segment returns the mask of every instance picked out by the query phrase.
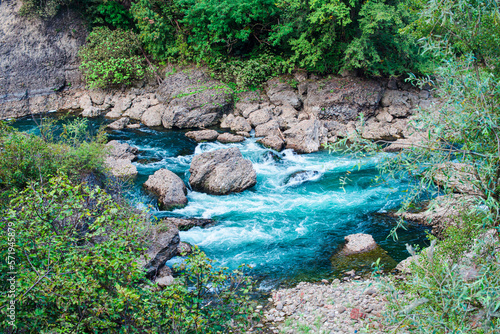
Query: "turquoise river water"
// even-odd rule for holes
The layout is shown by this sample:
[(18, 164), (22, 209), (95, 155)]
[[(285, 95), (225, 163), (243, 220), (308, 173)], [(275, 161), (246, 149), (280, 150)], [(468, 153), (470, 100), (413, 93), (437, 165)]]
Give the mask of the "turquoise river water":
[[(263, 147), (252, 137), (238, 144), (196, 143), (184, 136), (185, 131), (143, 128), (131, 130), (109, 131), (109, 138), (123, 141), (139, 148), (140, 152), (136, 165), (139, 173), (129, 193), (138, 207), (146, 207), (151, 204), (153, 213), (156, 217), (175, 216), (210, 218), (217, 222), (214, 226), (207, 228), (194, 228), (185, 232), (180, 232), (181, 240), (198, 246), (221, 265), (235, 268), (244, 263), (253, 267), (252, 273), (261, 279), (261, 287), (272, 286), (279, 282), (291, 282), (299, 280), (317, 280), (338, 275), (341, 270), (331, 261), (346, 235), (361, 232), (371, 234), (377, 242), (397, 262), (409, 256), (405, 244), (422, 244), (425, 239), (425, 229), (415, 226), (399, 231), (399, 241), (387, 237), (396, 222), (382, 213), (398, 208), (403, 198), (409, 182), (402, 180), (395, 180), (382, 184), (373, 184), (373, 177), (377, 175), (376, 164), (383, 156), (360, 161), (344, 155), (332, 154), (326, 151), (299, 156), (289, 149), (279, 153)], [(158, 210), (155, 199), (143, 191), (142, 185), (150, 175), (160, 168), (166, 168), (177, 174), (188, 184), (190, 163), (194, 155), (231, 146), (238, 146), (245, 158), (251, 160), (257, 173), (257, 186), (243, 192), (222, 196), (215, 196), (189, 190), (187, 207), (170, 212)], [(31, 119), (22, 119), (13, 124), (24, 131), (34, 131), (35, 125)], [(109, 121), (102, 119), (93, 119), (90, 124), (95, 128)], [(345, 187), (341, 187), (340, 178), (346, 176), (347, 171), (350, 180)], [(395, 262), (387, 262), (385, 266), (390, 268)], [(169, 264), (181, 261), (173, 258)]]

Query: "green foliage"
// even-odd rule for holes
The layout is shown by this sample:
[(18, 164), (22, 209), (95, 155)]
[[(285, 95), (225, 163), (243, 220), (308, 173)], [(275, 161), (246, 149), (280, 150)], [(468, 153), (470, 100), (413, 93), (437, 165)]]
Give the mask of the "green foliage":
[(140, 0), (132, 4), (131, 11), (139, 31), (139, 38), (144, 45), (146, 50), (156, 59), (160, 60), (165, 59), (170, 59), (176, 56), (182, 55), (183, 41), (178, 20), (182, 17), (176, 1), (172, 0), (156, 0), (152, 1), (144, 0)]
[(112, 30), (106, 27), (97, 27), (89, 35), (87, 39), (87, 44), (82, 47), (79, 52), (79, 56), (82, 61), (80, 67), (89, 88), (101, 88), (118, 85), (129, 85), (135, 81), (144, 79), (147, 73), (147, 69), (143, 57), (139, 56), (140, 45), (135, 34), (130, 31), (125, 31), (120, 29)]
[(20, 15), (31, 17), (37, 17), (46, 20), (53, 18), (59, 11), (62, 6), (71, 4), (74, 0), (22, 0), (22, 6), (19, 11)]
[[(463, 220), (468, 223), (463, 229), (455, 228), (448, 230), (447, 238), (439, 244), (432, 243), (430, 247), (421, 252), (419, 259), (410, 266), (411, 274), (407, 279), (396, 285), (388, 284), (389, 308), (387, 314), (388, 325), (392, 325), (396, 333), (398, 330), (422, 333), (495, 333), (500, 323), (500, 263), (499, 253), (493, 248), (498, 247), (498, 242), (492, 243), (476, 237), (486, 232), (482, 227), (482, 222), (475, 217), (469, 216)], [(404, 295), (397, 292), (403, 290)]]
[(130, 12), (120, 3), (116, 1), (105, 1), (97, 5), (96, 10), (100, 15), (94, 20), (93, 24), (106, 24), (112, 27), (120, 29), (127, 30), (132, 27), (132, 17)]
[(104, 153), (103, 146), (104, 137), (101, 132), (98, 137), (89, 137), (87, 129), (89, 122), (85, 119), (77, 119), (63, 125), (63, 131), (58, 141), (54, 137), (54, 126), (49, 122), (42, 123), (41, 136), (19, 132), (3, 124), (0, 134), (0, 188), (4, 196), (24, 188), (29, 182), (37, 180), (44, 180), (59, 171), (75, 179), (88, 172), (96, 170), (102, 170)]
[(219, 58), (210, 63), (210, 67), (214, 72), (215, 77), (225, 82), (233, 82), (237, 88), (244, 88), (248, 87), (253, 88), (268, 80), (272, 77), (276, 76), (282, 73), (283, 64), (283, 60), (277, 57), (267, 54), (263, 54), (259, 56), (245, 60), (235, 58), (229, 59)]
[(358, 21), (361, 34), (350, 43), (345, 51), (344, 64), (344, 69), (359, 69), (372, 76), (387, 75), (398, 75), (405, 74), (411, 70), (420, 73), (428, 71), (425, 66), (430, 63), (428, 59), (420, 54), (420, 49), (416, 43), (416, 39), (399, 34), (399, 30), (411, 23), (415, 15), (408, 11), (408, 6), (404, 3), (388, 4), (385, 0), (366, 1), (361, 8)]

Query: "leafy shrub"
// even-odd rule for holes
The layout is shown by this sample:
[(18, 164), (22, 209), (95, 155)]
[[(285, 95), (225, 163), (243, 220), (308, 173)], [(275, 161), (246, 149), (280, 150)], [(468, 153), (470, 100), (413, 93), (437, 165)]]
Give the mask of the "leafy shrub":
[(103, 156), (104, 152), (103, 145), (104, 138), (102, 132), (96, 137), (90, 138), (87, 131), (88, 123), (87, 119), (77, 119), (62, 126), (63, 130), (58, 139), (53, 135), (54, 127), (49, 121), (42, 123), (41, 136), (19, 132), (3, 124), (0, 136), (0, 190), (8, 194), (24, 188), (29, 182), (37, 180), (44, 180), (59, 171), (75, 179), (79, 178), (82, 174), (103, 169)]
[[(60, 174), (42, 182), (32, 182), (21, 192), (16, 193), (9, 205), (1, 214), (5, 218), (0, 221), (1, 291), (9, 291), (9, 259), (15, 259), (16, 285), (16, 332), (32, 333), (58, 332), (89, 333), (146, 333), (215, 333), (226, 332), (251, 321), (254, 315), (249, 298), (250, 279), (237, 270), (228, 274), (225, 270), (215, 268), (205, 255), (197, 250), (185, 264), (185, 273), (175, 284), (161, 290), (147, 280), (137, 260), (148, 243), (151, 224), (143, 214), (134, 212), (126, 205), (120, 205), (101, 188), (72, 183), (65, 175)], [(0, 310), (0, 329), (8, 333), (9, 326), (6, 307)], [(10, 301), (8, 294), (1, 294), (0, 298), (2, 305), (8, 305)], [(14, 254), (9, 253), (9, 243), (14, 243)], [(15, 231), (15, 238), (8, 237), (7, 231)]]
[(275, 56), (267, 54), (263, 54), (246, 60), (236, 59), (230, 59), (218, 58), (210, 63), (210, 67), (214, 72), (217, 78), (225, 82), (234, 82), (238, 88), (255, 87), (266, 81), (272, 77), (281, 74), (283, 70), (283, 61), (279, 58)]
[(171, 0), (166, 1), (156, 0), (152, 1), (144, 0), (140, 0), (132, 4), (131, 8), (131, 12), (136, 22), (139, 33), (138, 37), (144, 45), (146, 50), (156, 59), (160, 60), (178, 56), (182, 48), (182, 37), (178, 20), (182, 17), (180, 11), (177, 1)]
[[(449, 229), (445, 240), (437, 244), (432, 243), (430, 247), (421, 252), (419, 260), (411, 264), (411, 275), (401, 283), (388, 285), (389, 297), (388, 324), (395, 328), (396, 333), (400, 329), (422, 333), (494, 333), (500, 324), (500, 253), (494, 249), (498, 244), (487, 242), (477, 237), (486, 232), (482, 227), (482, 222), (475, 217), (468, 217), (462, 220), (468, 223), (463, 229), (455, 228)], [(403, 290), (404, 296), (397, 292)]]
[(142, 57), (138, 55), (140, 48), (136, 35), (130, 31), (125, 31), (120, 29), (112, 30), (106, 27), (96, 27), (89, 35), (87, 39), (87, 44), (82, 47), (79, 52), (79, 56), (82, 61), (80, 67), (89, 88), (102, 88), (115, 85), (129, 85), (135, 81), (144, 79), (147, 73), (147, 68)]
[(93, 24), (106, 24), (114, 28), (126, 30), (130, 29), (133, 26), (132, 21), (132, 17), (129, 11), (120, 3), (116, 1), (106, 1), (97, 5), (96, 10), (100, 15), (94, 20)]
[(22, 0), (23, 4), (19, 12), (21, 15), (31, 17), (38, 17), (47, 20), (53, 18), (58, 12), (61, 6), (70, 4), (74, 1), (72, 0)]

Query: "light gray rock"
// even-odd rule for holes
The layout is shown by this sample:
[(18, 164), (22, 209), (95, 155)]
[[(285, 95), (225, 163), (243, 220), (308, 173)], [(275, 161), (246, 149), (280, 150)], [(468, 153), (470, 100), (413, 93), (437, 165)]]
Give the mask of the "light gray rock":
[(191, 131), (186, 133), (185, 136), (198, 142), (209, 141), (214, 141), (218, 138), (219, 134), (217, 131), (213, 130), (200, 130), (198, 131)]
[(123, 129), (127, 126), (129, 122), (129, 118), (125, 117), (123, 117), (118, 120), (111, 123), (106, 127), (113, 129), (114, 130), (119, 130)]
[(221, 128), (229, 128), (233, 131), (238, 132), (247, 132), (251, 131), (252, 128), (250, 124), (244, 117), (240, 116), (235, 116), (231, 114), (229, 114), (221, 123)]
[(141, 120), (141, 117), (150, 106), (150, 100), (144, 97), (138, 97), (132, 102), (132, 106), (125, 112), (124, 111), (123, 116), (128, 117), (131, 119), (136, 120)]
[(267, 94), (271, 102), (276, 105), (281, 105), (285, 104), (290, 105), (296, 109), (300, 109), (302, 105), (302, 101), (299, 96), (296, 90), (292, 88), (284, 78), (274, 78), (267, 82)]
[(254, 111), (250, 114), (248, 118), (251, 124), (255, 127), (261, 124), (263, 124), (271, 120), (271, 115), (270, 108), (265, 108)]
[(108, 149), (108, 155), (111, 157), (118, 159), (124, 159), (132, 161), (135, 159), (138, 152), (138, 149), (135, 147), (133, 147), (126, 143), (122, 143), (118, 141), (114, 140), (112, 140), (105, 145)]
[(290, 129), (284, 132), (286, 147), (294, 150), (299, 153), (309, 153), (317, 151), (320, 149), (321, 145), (327, 143), (327, 131), (318, 120), (304, 120), (299, 123)]
[(187, 194), (187, 190), (183, 181), (174, 173), (166, 169), (160, 169), (150, 176), (144, 184), (144, 187), (155, 194), (158, 195), (160, 207), (165, 210), (170, 210), (185, 206), (188, 201), (186, 196)]
[(268, 122), (260, 125), (258, 125), (255, 129), (255, 137), (280, 136), (282, 135), (279, 124), (276, 120), (272, 120)]
[(141, 122), (145, 125), (149, 127), (161, 126), (162, 124), (161, 117), (161, 113), (164, 108), (164, 106), (160, 104), (151, 107), (147, 109), (141, 117)]
[(257, 141), (266, 147), (268, 147), (277, 151), (281, 151), (284, 147), (285, 143), (281, 137), (274, 135), (270, 135), (272, 136), (267, 136)]
[(233, 147), (231, 148), (207, 152), (194, 156), (190, 168), (191, 175), (189, 182), (194, 190), (219, 195), (224, 195), (233, 192), (240, 192), (255, 185), (256, 183), (256, 173), (250, 161), (243, 158), (238, 148)]
[(235, 135), (230, 133), (221, 133), (217, 138), (218, 141), (222, 143), (230, 143), (241, 142), (245, 140), (245, 137), (239, 135)]
[(171, 285), (174, 283), (174, 279), (173, 276), (166, 276), (159, 278), (155, 280), (159, 287), (163, 288), (167, 286)]
[(112, 157), (107, 157), (105, 160), (105, 166), (109, 169), (111, 174), (116, 177), (123, 178), (136, 176), (138, 173), (136, 166), (132, 164), (132, 162), (128, 159), (119, 159)]
[(356, 254), (366, 252), (375, 249), (377, 245), (372, 236), (368, 234), (358, 233), (356, 234), (349, 235), (344, 238), (346, 243), (342, 251), (343, 254), (346, 255)]

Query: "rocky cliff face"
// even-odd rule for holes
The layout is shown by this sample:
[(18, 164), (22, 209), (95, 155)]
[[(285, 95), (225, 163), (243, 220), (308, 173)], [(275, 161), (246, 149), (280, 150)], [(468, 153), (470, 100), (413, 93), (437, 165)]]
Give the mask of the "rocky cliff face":
[(55, 93), (69, 87), (82, 87), (81, 75), (78, 69), (78, 63), (77, 54), (79, 46), (84, 43), (87, 33), (87, 29), (83, 21), (73, 12), (64, 10), (49, 22), (22, 17), (17, 14), (21, 6), (21, 1), (2, 1), (0, 5), (0, 115), (2, 119), (27, 115), (31, 109), (35, 112), (53, 109), (57, 109), (59, 97)]

